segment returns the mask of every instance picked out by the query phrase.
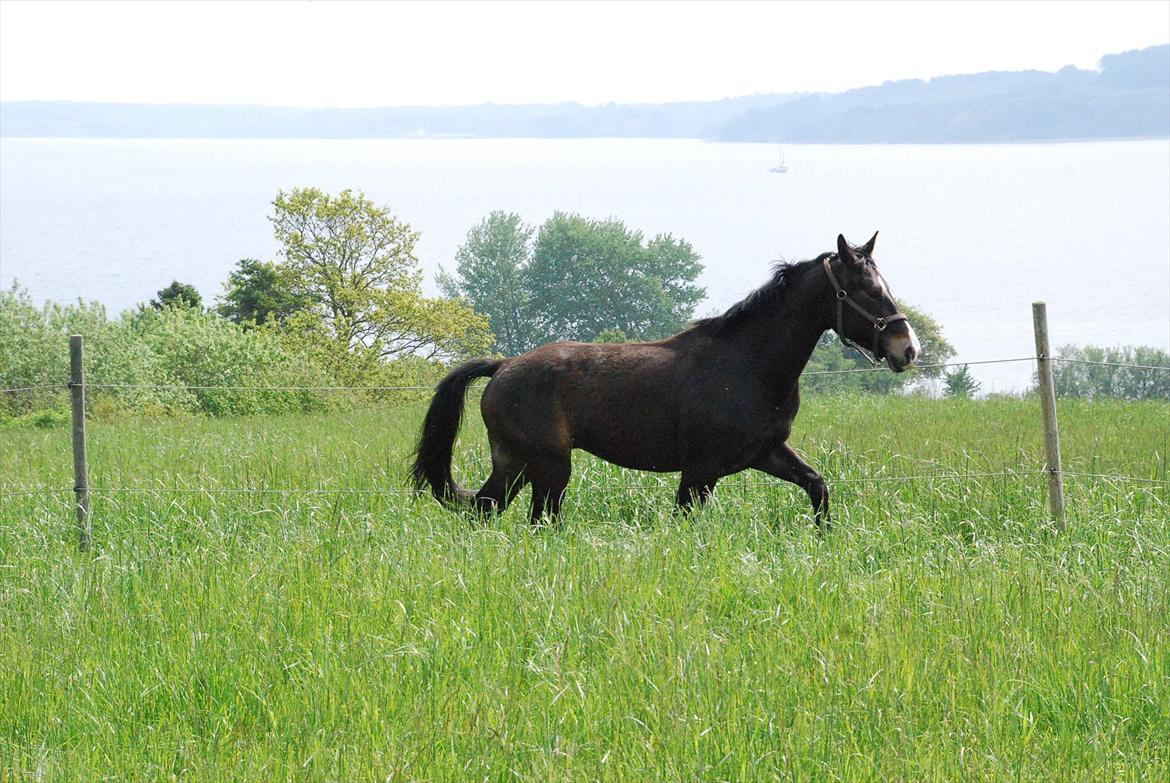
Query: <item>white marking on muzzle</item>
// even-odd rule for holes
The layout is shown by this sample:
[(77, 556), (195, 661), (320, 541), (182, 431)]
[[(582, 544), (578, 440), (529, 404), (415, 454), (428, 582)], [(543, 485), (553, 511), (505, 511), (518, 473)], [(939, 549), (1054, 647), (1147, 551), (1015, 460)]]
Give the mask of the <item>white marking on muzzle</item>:
[(914, 329), (907, 320), (906, 325), (907, 325), (910, 342), (915, 352), (916, 357), (921, 355), (921, 345)]
[[(893, 357), (898, 366), (902, 366), (908, 349), (913, 347), (915, 362), (921, 353), (921, 347), (917, 336), (912, 326), (908, 322), (904, 322), (907, 329), (907, 336), (899, 336), (890, 338), (886, 348), (887, 356)], [(908, 367), (913, 362), (905, 364)]]

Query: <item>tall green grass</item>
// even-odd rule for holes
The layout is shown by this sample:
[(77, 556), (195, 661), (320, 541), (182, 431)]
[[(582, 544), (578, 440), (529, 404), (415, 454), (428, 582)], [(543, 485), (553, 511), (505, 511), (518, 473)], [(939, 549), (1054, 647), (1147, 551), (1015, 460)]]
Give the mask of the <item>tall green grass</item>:
[[(76, 553), (70, 494), (0, 496), (0, 780), (1165, 780), (1170, 773), (1170, 412), (1154, 404), (1060, 403), (1066, 470), (1134, 476), (1163, 484), (1069, 477), (1069, 532), (1059, 537), (1048, 530), (1038, 410), (1029, 401), (807, 400), (793, 442), (829, 479), (836, 528), (825, 538), (813, 533), (807, 499), (800, 490), (754, 473), (724, 480), (707, 508), (690, 518), (671, 512), (675, 478), (627, 472), (578, 453), (561, 529), (529, 531), (524, 500), (493, 524), (481, 526), (401, 490), (422, 409), (418, 404), (333, 415), (97, 423), (90, 430), (91, 483), (98, 488), (155, 487), (148, 493), (95, 492), (93, 552)], [(70, 486), (68, 429), (0, 430), (0, 486)], [(473, 486), (486, 476), (486, 443), (478, 416), (470, 415), (457, 454), (458, 473)], [(287, 494), (179, 492), (201, 488), (316, 489)], [(863, 479), (942, 474), (967, 477), (872, 482)]]

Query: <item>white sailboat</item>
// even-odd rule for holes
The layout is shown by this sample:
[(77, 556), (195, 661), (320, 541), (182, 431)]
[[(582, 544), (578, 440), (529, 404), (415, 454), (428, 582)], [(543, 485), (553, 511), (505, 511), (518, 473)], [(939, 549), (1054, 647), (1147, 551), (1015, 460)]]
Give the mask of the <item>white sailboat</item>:
[(785, 173), (789, 170), (785, 164), (785, 159), (783, 147), (781, 145), (780, 150), (780, 159), (778, 165), (771, 167), (769, 171), (772, 173)]

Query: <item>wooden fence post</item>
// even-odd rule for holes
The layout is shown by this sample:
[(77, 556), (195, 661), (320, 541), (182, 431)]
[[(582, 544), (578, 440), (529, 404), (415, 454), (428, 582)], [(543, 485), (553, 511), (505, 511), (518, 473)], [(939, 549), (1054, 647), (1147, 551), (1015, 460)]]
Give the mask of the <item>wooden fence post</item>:
[(1065, 510), (1059, 441), (1059, 432), (1056, 412), (1045, 302), (1033, 302), (1033, 313), (1039, 392), (1043, 418), (1048, 486), (1050, 513), (1057, 532), (1062, 532), (1066, 529)]
[(90, 518), (85, 429), (85, 398), (83, 356), (83, 340), (81, 335), (72, 335), (70, 339), (70, 380), (69, 387), (71, 392), (73, 460), (78, 541), (80, 550), (87, 551), (90, 546), (91, 526)]

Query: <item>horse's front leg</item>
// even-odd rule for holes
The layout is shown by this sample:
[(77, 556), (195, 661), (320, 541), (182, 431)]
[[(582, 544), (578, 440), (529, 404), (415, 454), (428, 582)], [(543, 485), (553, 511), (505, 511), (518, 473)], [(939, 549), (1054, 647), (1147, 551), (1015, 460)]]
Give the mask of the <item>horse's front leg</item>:
[(795, 484), (805, 490), (811, 500), (818, 529), (827, 530), (831, 529), (831, 522), (829, 510), (829, 497), (826, 485), (820, 473), (806, 463), (786, 444), (782, 444), (753, 467), (788, 482)]

